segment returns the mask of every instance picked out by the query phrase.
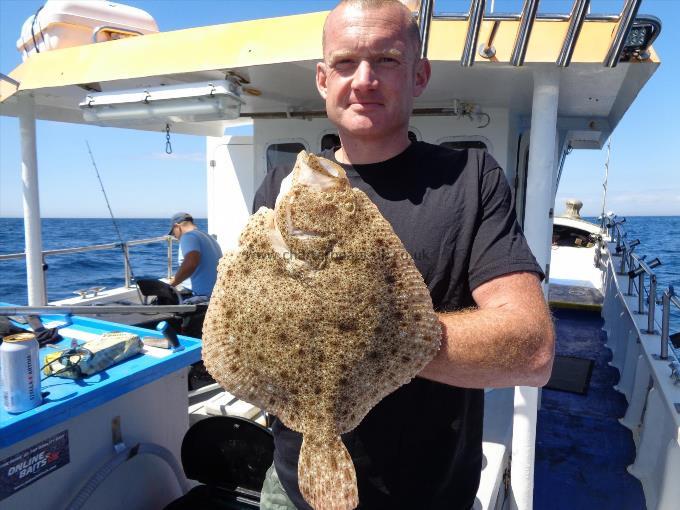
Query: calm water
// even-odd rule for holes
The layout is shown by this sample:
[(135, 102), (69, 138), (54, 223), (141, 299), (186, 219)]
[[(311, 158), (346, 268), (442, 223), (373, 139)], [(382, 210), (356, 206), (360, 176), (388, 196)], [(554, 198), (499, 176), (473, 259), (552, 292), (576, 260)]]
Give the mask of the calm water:
[[(73, 290), (98, 286), (110, 288), (124, 285), (124, 259), (121, 249), (117, 249), (46, 257), (48, 268), (46, 272), (48, 297), (50, 301), (74, 296)], [(118, 237), (110, 219), (48, 219), (42, 219), (43, 247), (47, 250), (118, 242)], [(163, 242), (130, 247), (130, 262), (135, 277), (164, 277), (167, 273), (167, 244)], [(27, 303), (25, 264), (23, 260), (2, 260), (0, 264), (0, 301), (23, 305)], [(125, 241), (162, 236), (168, 233), (169, 219), (119, 219), (117, 222)], [(24, 240), (23, 219), (0, 218), (0, 254), (24, 252)], [(176, 270), (177, 243), (173, 243), (173, 264)], [(196, 219), (197, 225), (204, 231), (207, 227), (207, 221)]]
[[(120, 249), (48, 257), (47, 286), (49, 300), (71, 297), (76, 289), (96, 286), (117, 287), (123, 284), (123, 256)], [(655, 270), (658, 278), (660, 292), (672, 283), (680, 294), (680, 217), (629, 217), (625, 225), (629, 240), (640, 239), (641, 243), (635, 250), (640, 254), (646, 254), (648, 260), (658, 256), (664, 264)], [(110, 219), (42, 219), (43, 244), (45, 249), (54, 249), (117, 242), (117, 237)], [(23, 260), (0, 261), (0, 300), (21, 305), (27, 303), (25, 266)], [(132, 247), (130, 254), (131, 264), (135, 276), (161, 277), (166, 275), (166, 243)], [(129, 240), (161, 236), (168, 232), (168, 219), (119, 219), (118, 223), (124, 239)], [(0, 218), (0, 254), (22, 252), (24, 248), (23, 219)], [(675, 310), (672, 319), (673, 331), (680, 330), (680, 313)], [(206, 230), (206, 220), (196, 220), (201, 229)], [(173, 257), (176, 268), (176, 242)]]

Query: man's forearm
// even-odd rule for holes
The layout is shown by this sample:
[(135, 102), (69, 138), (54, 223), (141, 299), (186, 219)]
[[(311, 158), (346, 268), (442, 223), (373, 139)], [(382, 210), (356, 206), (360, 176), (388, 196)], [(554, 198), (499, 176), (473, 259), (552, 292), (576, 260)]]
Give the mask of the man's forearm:
[(551, 371), (554, 346), (554, 332), (548, 310), (546, 305), (544, 310), (536, 310), (529, 314), (518, 313), (515, 307), (505, 307), (493, 309), (472, 309), (440, 315), (443, 332), (441, 349), (435, 358), (418, 376), (461, 387), (501, 387), (517, 385), (542, 386), (546, 383)]
[(191, 276), (191, 274), (194, 272), (186, 267), (180, 266), (174, 276), (170, 284), (172, 286), (177, 286)]
[(192, 275), (200, 263), (200, 253), (197, 251), (192, 251), (186, 255), (176, 274), (170, 283), (173, 286), (177, 286)]

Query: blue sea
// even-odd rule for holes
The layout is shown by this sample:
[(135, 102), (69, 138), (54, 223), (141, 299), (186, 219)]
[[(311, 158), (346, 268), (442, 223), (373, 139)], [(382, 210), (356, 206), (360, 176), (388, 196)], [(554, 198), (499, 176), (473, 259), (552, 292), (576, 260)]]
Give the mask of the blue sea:
[[(111, 288), (123, 285), (124, 279), (123, 252), (119, 249), (47, 257), (48, 269), (46, 273), (48, 296), (50, 301), (74, 296), (74, 290), (96, 286)], [(647, 254), (647, 261), (658, 256), (663, 264), (655, 269), (658, 280), (659, 294), (671, 284), (680, 292), (680, 216), (667, 217), (628, 217), (624, 226), (628, 234), (628, 240), (640, 239), (641, 243), (636, 249), (637, 254)], [(54, 219), (49, 218), (41, 220), (44, 250), (118, 242), (117, 234), (110, 219)], [(165, 243), (130, 247), (130, 261), (135, 277), (164, 277), (167, 271), (167, 247)], [(25, 264), (23, 260), (0, 261), (0, 301), (23, 305), (27, 303)], [(119, 219), (117, 222), (125, 241), (166, 235), (169, 227), (167, 219)], [(23, 219), (0, 218), (0, 254), (23, 252), (24, 248)], [(680, 312), (674, 309), (672, 320), (672, 331), (680, 331)], [(200, 229), (206, 230), (208, 222), (196, 219)], [(173, 261), (176, 269), (177, 251), (177, 242), (174, 246)]]
[[(50, 256), (46, 257), (47, 269), (46, 274), (48, 301), (74, 297), (74, 290), (98, 286), (113, 288), (124, 285), (124, 258), (121, 248), (108, 250)], [(42, 220), (43, 250), (49, 250), (119, 242), (111, 219), (73, 219), (47, 218)], [(167, 243), (159, 243), (130, 247), (129, 259), (133, 274), (136, 278), (147, 277), (158, 278), (167, 276)], [(0, 260), (0, 301), (21, 305), (27, 304), (25, 260)], [(167, 235), (169, 228), (169, 219), (116, 219), (124, 242)], [(23, 252), (25, 248), (23, 218), (0, 218), (0, 254)], [(173, 272), (177, 266), (177, 243), (173, 241)], [(207, 220), (196, 219), (196, 224), (203, 230), (207, 230)]]

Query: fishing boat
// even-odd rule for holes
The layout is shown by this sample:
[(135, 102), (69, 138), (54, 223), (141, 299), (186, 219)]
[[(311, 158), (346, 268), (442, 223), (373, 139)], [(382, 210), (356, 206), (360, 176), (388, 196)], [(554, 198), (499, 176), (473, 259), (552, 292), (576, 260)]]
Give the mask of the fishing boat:
[[(680, 304), (672, 289), (657, 289), (653, 265), (638, 257), (623, 231), (623, 219), (610, 214), (594, 227), (576, 218), (554, 218), (555, 196), (566, 154), (574, 150), (601, 149), (661, 62), (652, 45), (662, 29), (659, 18), (637, 14), (642, 0), (625, 0), (622, 11), (611, 15), (589, 15), (589, 0), (575, 0), (570, 13), (537, 15), (538, 0), (526, 0), (520, 13), (486, 13), (484, 0), (471, 0), (468, 13), (434, 13), (433, 1), (408, 2), (418, 17), (425, 55), (432, 61), (432, 79), (425, 93), (417, 99), (409, 128), (411, 137), (457, 150), (484, 148), (500, 163), (515, 191), (517, 214), (533, 253), (547, 276), (543, 291), (563, 285), (571, 290), (568, 310), (556, 309), (559, 351), (576, 356), (559, 356), (551, 384), (562, 392), (523, 387), (486, 390), (483, 445), (484, 465), (475, 508), (678, 508), (680, 497), (680, 371), (677, 350), (669, 337), (669, 309)], [(26, 252), (1, 256), (26, 258), (28, 307), (0, 306), (2, 315), (39, 315), (75, 340), (115, 329), (143, 335), (155, 334), (148, 313), (186, 314), (197, 310), (179, 302), (151, 310), (125, 266), (126, 284), (120, 289), (84, 289), (76, 298), (48, 304), (43, 271), (43, 257), (59, 255), (42, 251), (35, 123), (44, 120), (205, 136), (206, 152), (208, 230), (226, 251), (233, 248), (250, 214), (255, 191), (267, 172), (280, 165), (290, 165), (300, 150), (317, 151), (338, 144), (337, 130), (327, 119), (313, 80), (315, 63), (322, 58), (321, 33), (326, 11), (157, 33), (145, 12), (135, 24), (130, 17), (115, 22), (91, 13), (78, 22), (86, 40), (50, 48), (49, 23), (26, 22), (32, 39), (24, 44), (25, 61), (0, 79), (0, 113), (20, 119)], [(248, 428), (253, 443), (266, 444), (266, 415), (211, 385), (186, 395), (186, 367), (198, 360), (198, 339), (179, 335), (182, 350), (170, 350), (153, 359), (152, 354), (116, 365), (85, 385), (92, 394), (82, 395), (77, 385), (25, 416), (0, 414), (0, 467), (17, 466), (57, 443), (62, 461), (26, 480), (3, 478), (2, 508), (99, 508), (160, 508), (185, 495), (195, 480), (225, 488), (220, 494), (242, 509), (259, 506), (254, 484), (239, 493), (236, 481), (195, 474), (196, 469), (178, 469), (196, 444), (180, 447), (189, 426), (208, 426), (214, 416), (241, 415), (240, 421), (219, 430), (225, 436)], [(232, 469), (248, 454), (261, 461), (266, 448), (233, 452)], [(225, 136), (228, 127), (251, 124), (252, 136)], [(144, 240), (169, 243), (168, 277), (172, 267), (170, 239)], [(585, 299), (584, 288), (592, 289), (596, 299)], [(69, 326), (63, 317), (66, 311), (75, 314)], [(127, 251), (134, 243), (113, 243)], [(562, 239), (571, 239), (573, 246), (560, 246)]]

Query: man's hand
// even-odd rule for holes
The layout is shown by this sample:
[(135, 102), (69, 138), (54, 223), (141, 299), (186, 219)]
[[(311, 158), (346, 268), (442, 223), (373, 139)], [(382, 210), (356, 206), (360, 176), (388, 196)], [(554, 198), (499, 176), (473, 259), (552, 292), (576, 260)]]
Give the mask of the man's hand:
[(184, 255), (183, 261), (173, 279), (170, 283), (171, 286), (175, 287), (191, 276), (199, 265), (201, 256), (199, 251), (192, 251)]
[(479, 308), (450, 313), (439, 314), (443, 332), (441, 349), (437, 355), (418, 376), (460, 387), (480, 388), (513, 386), (517, 385), (542, 386), (546, 384), (550, 376), (554, 354), (554, 330), (548, 306), (543, 295), (538, 277), (534, 273), (520, 272), (497, 277), (477, 287), (471, 294)]

